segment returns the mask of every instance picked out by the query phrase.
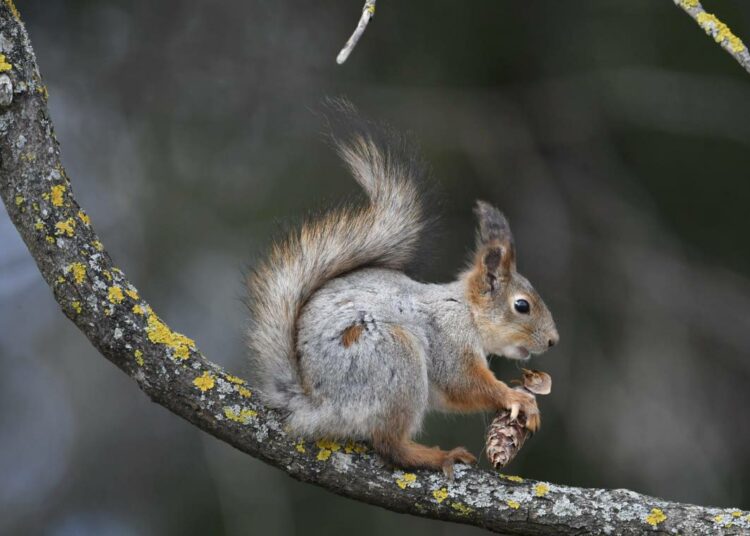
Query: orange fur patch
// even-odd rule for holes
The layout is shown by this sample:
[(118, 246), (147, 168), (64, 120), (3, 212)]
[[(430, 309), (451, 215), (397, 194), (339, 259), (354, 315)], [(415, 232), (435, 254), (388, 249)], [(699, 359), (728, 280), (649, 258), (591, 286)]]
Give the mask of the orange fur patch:
[(450, 409), (460, 412), (466, 412), (490, 410), (495, 410), (502, 406), (502, 400), (507, 386), (495, 378), (493, 372), (470, 350), (466, 350), (461, 361), (463, 370), (461, 374), (462, 381), (443, 390), (446, 404)]
[(397, 325), (391, 326), (391, 331), (395, 338), (397, 339), (405, 345), (412, 348), (413, 340), (411, 336), (408, 331), (401, 326)]
[(473, 305), (482, 307), (486, 306), (486, 300), (484, 292), (485, 290), (486, 284), (484, 280), (484, 275), (480, 269), (475, 268), (469, 277), (467, 285), (467, 295), (468, 299)]
[(341, 336), (341, 340), (344, 347), (348, 348), (353, 344), (358, 341), (364, 329), (363, 324), (355, 324), (350, 326), (343, 331)]

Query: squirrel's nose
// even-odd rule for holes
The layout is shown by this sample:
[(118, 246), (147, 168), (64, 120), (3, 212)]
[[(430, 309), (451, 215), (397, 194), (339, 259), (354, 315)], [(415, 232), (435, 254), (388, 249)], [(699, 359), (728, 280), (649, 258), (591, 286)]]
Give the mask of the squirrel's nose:
[(556, 329), (551, 334), (549, 339), (548, 342), (548, 347), (552, 347), (559, 342), (559, 335)]

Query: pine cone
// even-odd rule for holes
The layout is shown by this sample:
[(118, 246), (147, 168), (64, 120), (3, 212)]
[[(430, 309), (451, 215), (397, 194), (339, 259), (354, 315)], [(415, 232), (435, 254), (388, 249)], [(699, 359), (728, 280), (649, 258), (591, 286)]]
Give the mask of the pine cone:
[(495, 469), (499, 469), (507, 465), (516, 455), (524, 443), (530, 433), (525, 427), (525, 418), (522, 414), (513, 422), (510, 421), (510, 411), (505, 410), (498, 413), (488, 428), (486, 444), (486, 455), (490, 463)]
[[(512, 461), (530, 434), (529, 430), (525, 427), (526, 419), (523, 413), (511, 422), (511, 413), (508, 409), (498, 412), (487, 430), (486, 454), (489, 461), (495, 469), (500, 469)], [(547, 394), (551, 391), (551, 377), (545, 372), (523, 369), (524, 377), (518, 389), (529, 393), (542, 395)]]

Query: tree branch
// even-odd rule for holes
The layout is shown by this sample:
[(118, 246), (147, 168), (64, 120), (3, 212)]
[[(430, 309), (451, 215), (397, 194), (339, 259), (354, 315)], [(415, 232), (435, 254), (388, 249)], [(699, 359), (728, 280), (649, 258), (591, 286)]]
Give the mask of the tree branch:
[(104, 356), (132, 378), (152, 400), (219, 439), (282, 470), (298, 480), (312, 483), (341, 495), (403, 513), (473, 525), (508, 534), (564, 534), (597, 533), (640, 534), (644, 531), (688, 533), (692, 534), (739, 533), (750, 530), (750, 513), (737, 510), (710, 508), (668, 502), (625, 490), (582, 489), (509, 477), (458, 466), (454, 483), (448, 482), (442, 474), (426, 472), (405, 473), (385, 467), (378, 457), (363, 445), (300, 442), (287, 435), (278, 414), (263, 407), (240, 378), (233, 377), (205, 358), (190, 338), (174, 332), (161, 320), (125, 275), (114, 264), (73, 195), (71, 185), (62, 166), (47, 107), (46, 96), (28, 37), (11, 0), (0, 2), (0, 41), (5, 59), (0, 65), (12, 86), (12, 99), (0, 107), (0, 193), (8, 212), (63, 311)]
[(337, 56), (337, 63), (342, 64), (346, 61), (363, 34), (371, 18), (374, 16), (376, 7), (376, 0), (366, 0), (359, 22), (353, 33)]
[(750, 74), (750, 53), (740, 38), (733, 34), (727, 25), (725, 24), (714, 15), (706, 12), (702, 6), (700, 0), (673, 0), (675, 4), (688, 14), (692, 18), (696, 21), (701, 28), (709, 35)]

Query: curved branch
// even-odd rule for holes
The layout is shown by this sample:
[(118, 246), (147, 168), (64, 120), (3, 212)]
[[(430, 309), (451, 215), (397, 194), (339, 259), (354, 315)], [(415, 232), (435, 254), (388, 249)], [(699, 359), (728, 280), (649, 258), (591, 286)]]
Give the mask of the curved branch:
[(750, 74), (750, 53), (745, 45), (740, 38), (733, 34), (729, 27), (714, 15), (705, 11), (699, 0), (673, 0), (675, 4), (686, 12), (690, 17), (694, 19), (703, 30), (709, 35)]
[(46, 88), (42, 85), (28, 37), (11, 0), (0, 2), (0, 35), (5, 59), (0, 65), (12, 86), (11, 98), (0, 105), (0, 194), (12, 219), (64, 313), (106, 358), (135, 380), (141, 389), (154, 401), (221, 440), (280, 469), (299, 480), (309, 482), (339, 494), (395, 511), (431, 518), (475, 525), (506, 534), (561, 534), (600, 533), (639, 534), (646, 530), (695, 534), (738, 533), (750, 529), (750, 513), (736, 510), (709, 508), (673, 503), (623, 490), (583, 489), (507, 477), (476, 469), (457, 468), (455, 482), (449, 482), (440, 474), (425, 472), (405, 473), (388, 468), (363, 445), (296, 441), (285, 433), (279, 415), (261, 406), (245, 384), (205, 358), (190, 338), (174, 332), (160, 319), (121, 270), (116, 267), (75, 198), (61, 162), (46, 103)]

